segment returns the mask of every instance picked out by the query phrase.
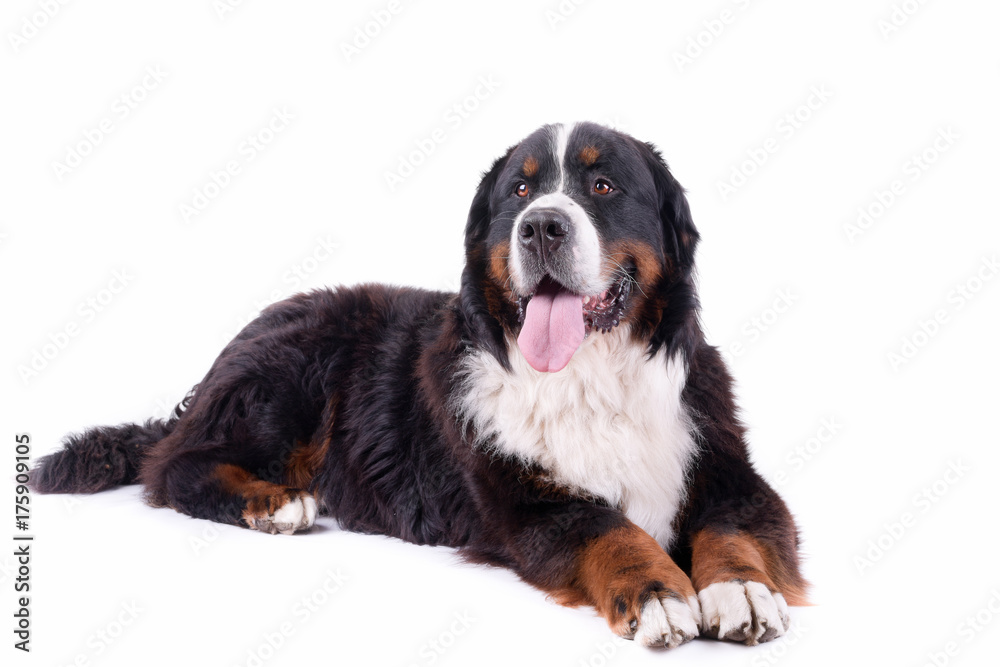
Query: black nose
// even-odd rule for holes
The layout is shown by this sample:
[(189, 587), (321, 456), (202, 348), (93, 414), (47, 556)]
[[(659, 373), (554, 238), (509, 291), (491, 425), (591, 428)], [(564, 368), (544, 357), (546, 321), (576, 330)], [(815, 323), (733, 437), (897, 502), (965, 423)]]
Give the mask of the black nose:
[(558, 209), (540, 208), (529, 211), (523, 218), (518, 230), (522, 246), (539, 256), (544, 263), (554, 253), (558, 250), (568, 233), (570, 226), (568, 216)]

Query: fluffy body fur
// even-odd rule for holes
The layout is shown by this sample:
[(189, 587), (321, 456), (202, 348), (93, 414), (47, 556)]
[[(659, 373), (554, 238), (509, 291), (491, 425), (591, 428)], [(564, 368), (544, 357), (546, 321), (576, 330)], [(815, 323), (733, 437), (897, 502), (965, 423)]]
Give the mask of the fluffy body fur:
[(692, 273), (697, 235), (682, 191), (653, 147), (599, 125), (545, 126), (508, 150), (483, 176), (466, 224), (466, 266), (458, 295), (370, 284), (298, 295), (269, 307), (231, 342), (169, 420), (94, 429), (68, 438), (63, 449), (38, 461), (31, 482), (41, 492), (95, 492), (122, 484), (142, 483), (150, 505), (277, 534), (311, 527), (317, 512), (334, 516), (344, 529), (389, 535), (416, 543), (454, 545), (470, 560), (507, 567), (565, 604), (592, 604), (616, 633), (651, 646), (676, 646), (700, 634), (754, 644), (782, 634), (788, 627), (787, 604), (804, 604), (805, 583), (799, 573), (796, 529), (785, 505), (752, 468), (731, 390), (731, 378), (718, 352), (703, 340)]

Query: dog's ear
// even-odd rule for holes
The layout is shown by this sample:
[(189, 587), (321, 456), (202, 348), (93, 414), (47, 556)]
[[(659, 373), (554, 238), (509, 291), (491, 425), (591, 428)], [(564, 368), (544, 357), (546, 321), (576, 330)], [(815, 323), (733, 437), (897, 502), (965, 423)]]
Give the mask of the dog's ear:
[(491, 219), (490, 200), (497, 181), (511, 154), (517, 146), (511, 146), (503, 156), (495, 160), (493, 164), (482, 176), (470, 208), (465, 229), (466, 245), (466, 253), (476, 247), (480, 247), (485, 241)]
[(656, 147), (651, 144), (636, 142), (653, 177), (666, 254), (674, 265), (668, 272), (667, 283), (663, 288), (662, 296), (671, 307), (663, 311), (663, 316), (650, 339), (650, 356), (665, 346), (669, 356), (679, 349), (686, 350), (689, 358), (698, 342), (703, 339), (698, 323), (697, 313), (699, 308), (693, 273), (695, 250), (700, 237), (694, 225), (684, 190), (671, 173)]
[(460, 311), (463, 322), (464, 335), (477, 347), (488, 350), (505, 368), (510, 369), (502, 325), (490, 314), (484, 290), (487, 269), (486, 242), (492, 217), (490, 201), (498, 179), (516, 146), (508, 149), (504, 155), (496, 160), (488, 171), (482, 176), (470, 209), (465, 230), (466, 265), (462, 275), (460, 294)]
[(700, 237), (694, 225), (684, 190), (670, 172), (658, 149), (650, 143), (643, 143), (640, 147), (653, 176), (663, 230), (665, 249), (677, 262), (682, 274), (689, 274), (694, 264), (695, 250)]

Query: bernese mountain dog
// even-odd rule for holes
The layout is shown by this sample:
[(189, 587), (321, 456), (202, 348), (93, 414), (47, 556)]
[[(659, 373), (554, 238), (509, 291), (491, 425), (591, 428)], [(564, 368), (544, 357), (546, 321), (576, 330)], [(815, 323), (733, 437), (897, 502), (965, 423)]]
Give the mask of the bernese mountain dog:
[(392, 536), (415, 543), (456, 547), (470, 561), (506, 567), (565, 605), (592, 605), (616, 634), (652, 646), (675, 647), (700, 635), (754, 644), (782, 635), (789, 627), (788, 605), (805, 604), (806, 583), (800, 573), (797, 530), (786, 505), (752, 467), (725, 362), (701, 332), (694, 274), (697, 234), (683, 190), (653, 146), (598, 124), (546, 125), (512, 147), (483, 175), (464, 228), (466, 261), (458, 294), (373, 284), (317, 290), (271, 305), (237, 335), (169, 419), (91, 429), (65, 439), (64, 448), (37, 461), (30, 480), (38, 492), (90, 493), (138, 481), (148, 503), (201, 518), (281, 535), (307, 530), (321, 513), (333, 517), (344, 529)]

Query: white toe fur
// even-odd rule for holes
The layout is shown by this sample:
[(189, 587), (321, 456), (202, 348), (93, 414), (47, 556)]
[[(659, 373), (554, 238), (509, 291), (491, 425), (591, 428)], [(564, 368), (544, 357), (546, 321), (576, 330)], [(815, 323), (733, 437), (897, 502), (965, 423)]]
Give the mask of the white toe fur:
[(721, 638), (729, 637), (735, 632), (746, 632), (750, 626), (752, 620), (751, 613), (742, 582), (719, 582), (711, 585), (701, 591), (698, 595), (702, 611), (702, 623), (701, 628), (703, 633)]
[(317, 503), (314, 497), (310, 495), (305, 495), (303, 501), (305, 513), (305, 523), (303, 527), (306, 528), (313, 526), (315, 523), (318, 512), (318, 508)]
[(292, 499), (276, 511), (271, 522), (280, 534), (291, 534), (299, 530), (303, 530), (312, 526), (315, 522), (317, 511), (317, 505), (315, 499), (310, 495), (304, 493), (300, 496)]
[(757, 582), (743, 582), (739, 580), (712, 584), (698, 593), (702, 614), (701, 627), (702, 633), (708, 636), (742, 642), (752, 645), (783, 635), (790, 625), (787, 604), (780, 593), (771, 593), (765, 585)]
[(635, 636), (635, 640), (646, 646), (674, 648), (696, 637), (700, 618), (698, 598), (690, 597), (687, 602), (668, 597), (651, 599), (642, 608)]
[(655, 597), (646, 602), (641, 611), (636, 633), (635, 640), (646, 646), (661, 646), (665, 644), (664, 635), (669, 633), (670, 627), (666, 611), (658, 598)]
[(784, 630), (788, 630), (790, 626), (790, 616), (787, 603), (782, 593), (774, 593), (773, 597), (776, 603), (778, 612), (781, 619), (781, 626)]

